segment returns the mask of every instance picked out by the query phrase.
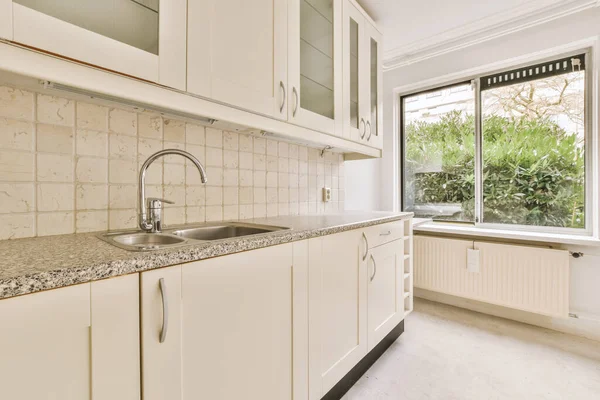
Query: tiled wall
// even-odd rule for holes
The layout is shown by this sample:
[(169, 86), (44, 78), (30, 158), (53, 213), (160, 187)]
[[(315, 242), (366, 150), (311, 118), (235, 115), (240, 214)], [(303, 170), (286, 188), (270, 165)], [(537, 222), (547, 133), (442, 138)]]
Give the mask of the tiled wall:
[[(334, 212), (344, 209), (344, 164), (340, 155), (328, 152), (321, 158), (319, 150), (272, 140), (222, 131), (148, 113), (139, 113), (0, 86), (0, 239), (132, 228), (137, 226), (137, 179), (140, 166), (150, 154), (165, 148), (185, 149), (200, 159), (207, 169), (208, 185), (201, 185), (198, 171), (182, 157), (174, 156), (158, 160), (150, 167), (147, 179), (147, 196), (163, 197), (177, 202), (164, 210), (165, 224), (240, 219), (257, 217)], [(321, 189), (324, 185), (332, 188), (332, 202), (322, 203)]]

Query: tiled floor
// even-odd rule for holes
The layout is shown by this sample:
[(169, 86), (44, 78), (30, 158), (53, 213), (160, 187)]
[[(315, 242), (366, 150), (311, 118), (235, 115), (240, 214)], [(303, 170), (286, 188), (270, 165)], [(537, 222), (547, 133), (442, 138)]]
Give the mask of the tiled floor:
[(406, 318), (405, 332), (371, 368), (346, 395), (342, 400), (402, 400), (406, 399), (475, 400), (499, 399), (600, 400), (600, 343), (561, 333), (415, 298), (415, 311)]

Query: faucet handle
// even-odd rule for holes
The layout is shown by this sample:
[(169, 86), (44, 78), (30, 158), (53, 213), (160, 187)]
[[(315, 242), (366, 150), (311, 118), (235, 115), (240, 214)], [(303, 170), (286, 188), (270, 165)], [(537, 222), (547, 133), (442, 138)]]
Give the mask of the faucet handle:
[(147, 200), (148, 208), (152, 209), (161, 208), (162, 208), (162, 203), (171, 204), (175, 204), (175, 202), (173, 201), (161, 198), (149, 197)]

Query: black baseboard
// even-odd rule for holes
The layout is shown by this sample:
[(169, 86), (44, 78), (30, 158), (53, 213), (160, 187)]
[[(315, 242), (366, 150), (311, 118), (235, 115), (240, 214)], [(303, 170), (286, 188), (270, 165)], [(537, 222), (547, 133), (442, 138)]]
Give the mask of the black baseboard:
[(404, 319), (376, 346), (328, 392), (321, 400), (340, 400), (346, 393), (360, 378), (380, 357), (404, 331)]

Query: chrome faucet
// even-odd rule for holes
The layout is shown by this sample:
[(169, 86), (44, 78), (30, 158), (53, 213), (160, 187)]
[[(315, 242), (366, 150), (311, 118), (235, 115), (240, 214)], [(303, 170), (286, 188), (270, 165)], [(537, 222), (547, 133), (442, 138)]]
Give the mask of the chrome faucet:
[(150, 165), (157, 159), (163, 156), (170, 155), (180, 155), (191, 161), (199, 170), (202, 183), (207, 183), (207, 178), (205, 169), (198, 159), (191, 154), (185, 151), (176, 149), (164, 149), (153, 154), (145, 161), (140, 170), (139, 179), (139, 204), (140, 208), (139, 221), (139, 227), (146, 232), (160, 233), (162, 229), (162, 220), (161, 216), (163, 203), (174, 204), (173, 201), (160, 198), (145, 198), (145, 180), (146, 172)]

